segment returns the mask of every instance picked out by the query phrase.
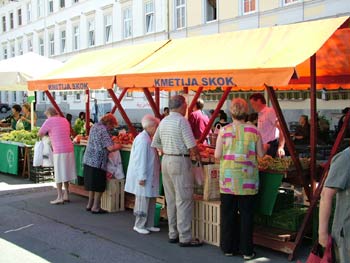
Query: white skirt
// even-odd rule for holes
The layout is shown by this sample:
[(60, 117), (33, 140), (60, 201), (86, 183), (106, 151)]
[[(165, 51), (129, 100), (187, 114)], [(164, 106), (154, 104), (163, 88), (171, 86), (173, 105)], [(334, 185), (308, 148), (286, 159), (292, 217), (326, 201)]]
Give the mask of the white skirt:
[(55, 182), (58, 183), (62, 183), (77, 179), (76, 178), (76, 172), (75, 161), (74, 152), (69, 152), (71, 153), (65, 153), (53, 154), (54, 168)]

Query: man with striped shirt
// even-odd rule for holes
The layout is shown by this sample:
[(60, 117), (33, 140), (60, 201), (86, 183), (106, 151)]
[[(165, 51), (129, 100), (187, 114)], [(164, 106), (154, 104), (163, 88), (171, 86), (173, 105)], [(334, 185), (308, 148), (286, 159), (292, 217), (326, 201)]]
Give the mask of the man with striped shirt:
[(192, 196), (193, 194), (193, 178), (191, 172), (191, 162), (190, 155), (195, 156), (196, 160), (200, 160), (199, 154), (193, 134), (189, 122), (185, 117), (187, 109), (187, 104), (185, 98), (181, 95), (176, 95), (171, 98), (169, 102), (170, 114), (162, 120), (153, 138), (152, 147), (157, 148), (163, 152), (162, 165), (162, 170), (163, 182), (167, 204), (167, 210), (169, 229), (169, 243), (175, 243), (179, 242), (180, 247), (199, 246), (202, 244), (199, 240), (192, 240), (191, 229), (193, 202)]

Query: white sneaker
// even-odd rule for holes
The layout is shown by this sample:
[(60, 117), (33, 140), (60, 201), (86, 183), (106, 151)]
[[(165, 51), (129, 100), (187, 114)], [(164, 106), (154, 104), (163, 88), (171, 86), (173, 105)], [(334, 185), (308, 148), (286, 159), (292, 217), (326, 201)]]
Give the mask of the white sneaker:
[(149, 230), (136, 227), (135, 225), (133, 228), (133, 230), (139, 233), (140, 234), (148, 234), (151, 232)]
[(147, 227), (147, 230), (151, 232), (160, 232), (160, 228), (156, 227)]

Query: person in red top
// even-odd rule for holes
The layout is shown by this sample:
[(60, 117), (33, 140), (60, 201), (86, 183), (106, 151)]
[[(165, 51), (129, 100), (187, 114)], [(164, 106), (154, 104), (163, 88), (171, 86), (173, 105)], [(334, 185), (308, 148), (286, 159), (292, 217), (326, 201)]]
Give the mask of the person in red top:
[(204, 106), (204, 102), (202, 99), (198, 99), (194, 107), (194, 109), (192, 113), (190, 115), (188, 120), (189, 120), (195, 139), (198, 140), (201, 136), (202, 134), (209, 122), (209, 120), (208, 116), (206, 116), (202, 110)]

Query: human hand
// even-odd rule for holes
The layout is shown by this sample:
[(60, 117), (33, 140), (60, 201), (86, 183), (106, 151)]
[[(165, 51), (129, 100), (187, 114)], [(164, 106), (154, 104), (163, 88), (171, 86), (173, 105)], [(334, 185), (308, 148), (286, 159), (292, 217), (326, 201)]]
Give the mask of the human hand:
[(284, 147), (278, 147), (277, 154), (278, 158), (279, 156), (280, 158), (285, 156), (285, 152), (283, 148)]
[(144, 186), (146, 181), (147, 180), (139, 180), (139, 185)]
[(327, 246), (328, 238), (328, 233), (319, 233), (318, 241), (319, 243), (322, 247), (326, 247)]

